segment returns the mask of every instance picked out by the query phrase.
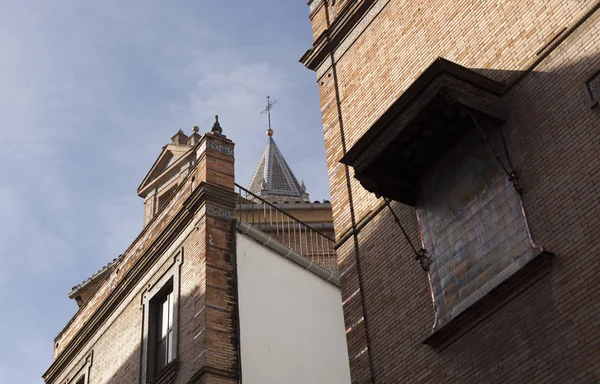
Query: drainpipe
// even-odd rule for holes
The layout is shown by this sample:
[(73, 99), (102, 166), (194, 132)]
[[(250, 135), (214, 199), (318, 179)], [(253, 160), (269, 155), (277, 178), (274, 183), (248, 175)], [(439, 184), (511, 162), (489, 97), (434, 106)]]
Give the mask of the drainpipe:
[[(354, 208), (352, 190), (350, 180), (349, 166), (344, 165), (346, 184), (348, 195), (350, 208), (351, 222), (353, 233), (354, 250), (356, 257), (356, 264), (363, 314), (365, 331), (365, 335), (368, 352), (369, 373), (371, 383), (375, 384), (374, 367), (372, 357), (371, 340), (369, 328), (368, 312), (367, 303), (365, 299), (364, 282), (358, 239), (356, 215)], [(347, 154), (347, 147), (345, 137), (338, 78), (337, 73), (337, 69), (333, 47), (329, 55), (330, 57), (332, 68), (335, 93), (336, 105), (340, 130), (340, 135), (342, 146), (343, 154)], [(329, 12), (329, 0), (323, 0), (325, 11), (327, 28), (325, 32), (328, 43), (331, 43), (330, 29), (331, 23)]]
[(238, 271), (237, 262), (237, 220), (233, 220), (231, 226), (231, 233), (233, 234), (232, 245), (232, 253), (231, 260), (233, 272), (232, 281), (233, 289), (235, 296), (235, 316), (236, 336), (235, 334), (236, 341), (237, 357), (238, 383), (242, 384), (242, 365), (240, 320), (239, 301)]

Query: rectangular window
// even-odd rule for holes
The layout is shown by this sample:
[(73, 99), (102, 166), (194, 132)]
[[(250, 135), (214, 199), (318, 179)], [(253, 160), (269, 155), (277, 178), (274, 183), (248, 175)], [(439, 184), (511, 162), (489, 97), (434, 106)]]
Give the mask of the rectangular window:
[(88, 384), (92, 361), (93, 355), (93, 351), (90, 351), (85, 358), (78, 363), (74, 368), (72, 373), (69, 374), (69, 378), (63, 384)]
[(143, 293), (144, 312), (143, 319), (142, 350), (142, 366), (140, 384), (169, 384), (175, 382), (178, 369), (178, 311), (179, 289), (179, 274), (183, 256), (182, 251), (174, 255), (173, 264), (169, 270), (150, 286), (148, 290)]
[(155, 304), (155, 344), (155, 375), (157, 375), (167, 364), (173, 360), (173, 315), (174, 309), (173, 305), (174, 301), (173, 298), (172, 283), (170, 289), (162, 295), (157, 298), (157, 302)]
[(167, 190), (161, 193), (158, 197), (158, 201), (157, 212), (163, 209), (165, 205), (173, 195), (177, 188), (177, 184), (175, 184)]

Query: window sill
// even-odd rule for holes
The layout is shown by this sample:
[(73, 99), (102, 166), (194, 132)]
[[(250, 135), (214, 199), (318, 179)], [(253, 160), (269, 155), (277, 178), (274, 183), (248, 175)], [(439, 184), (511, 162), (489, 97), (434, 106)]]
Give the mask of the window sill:
[(553, 254), (545, 251), (535, 257), (515, 273), (506, 280), (486, 294), (456, 317), (440, 328), (435, 331), (426, 338), (423, 343), (436, 348), (444, 348), (451, 344), (492, 314), (550, 272), (550, 268)]
[(175, 382), (177, 375), (179, 363), (178, 360), (173, 360), (162, 369), (155, 378), (150, 381), (151, 384), (169, 384)]

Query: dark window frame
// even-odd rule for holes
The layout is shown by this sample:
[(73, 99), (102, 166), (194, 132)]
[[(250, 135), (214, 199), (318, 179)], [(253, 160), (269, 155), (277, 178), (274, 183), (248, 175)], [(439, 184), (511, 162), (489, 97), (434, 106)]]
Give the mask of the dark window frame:
[(69, 384), (88, 384), (90, 375), (91, 368), (93, 357), (93, 351), (90, 351), (72, 370), (68, 377), (60, 383)]
[(157, 213), (162, 210), (171, 199), (177, 189), (178, 185), (177, 183), (170, 183), (166, 184), (157, 195), (156, 200), (156, 204), (157, 204), (155, 212)]
[[(152, 283), (148, 284), (148, 288), (143, 294), (142, 300), (143, 306), (143, 327), (140, 383), (145, 384), (158, 382), (162, 383), (161, 377), (164, 376), (165, 371), (175, 370), (175, 373), (169, 372), (169, 377), (173, 377), (176, 373), (178, 354), (178, 330), (179, 296), (180, 267), (183, 257), (183, 250), (179, 250), (171, 259), (173, 261), (171, 267), (159, 278)], [(162, 305), (169, 296), (172, 302), (168, 306), (170, 312), (167, 318), (169, 323), (165, 346), (168, 353), (163, 365), (158, 363), (159, 333), (161, 326), (158, 316), (162, 315)]]
[(600, 70), (596, 70), (588, 75), (584, 83), (585, 92), (589, 100), (589, 105), (591, 109), (598, 106), (600, 102), (600, 96), (594, 97), (594, 95), (591, 87), (591, 83), (600, 79)]
[[(173, 329), (174, 304), (173, 279), (171, 278), (149, 302), (150, 307), (149, 312), (149, 341), (148, 368), (151, 378), (157, 377), (166, 366), (173, 361), (174, 357), (173, 350), (173, 341), (174, 336)], [(164, 329), (164, 319), (167, 323)], [(164, 357), (164, 361), (161, 357)]]

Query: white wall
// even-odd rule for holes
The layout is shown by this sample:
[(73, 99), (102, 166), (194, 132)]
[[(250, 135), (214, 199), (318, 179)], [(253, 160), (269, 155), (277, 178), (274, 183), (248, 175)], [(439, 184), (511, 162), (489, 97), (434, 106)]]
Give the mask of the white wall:
[(350, 375), (340, 289), (245, 235), (237, 233), (238, 280), (241, 342), (242, 376), (244, 384), (308, 384), (350, 384)]

